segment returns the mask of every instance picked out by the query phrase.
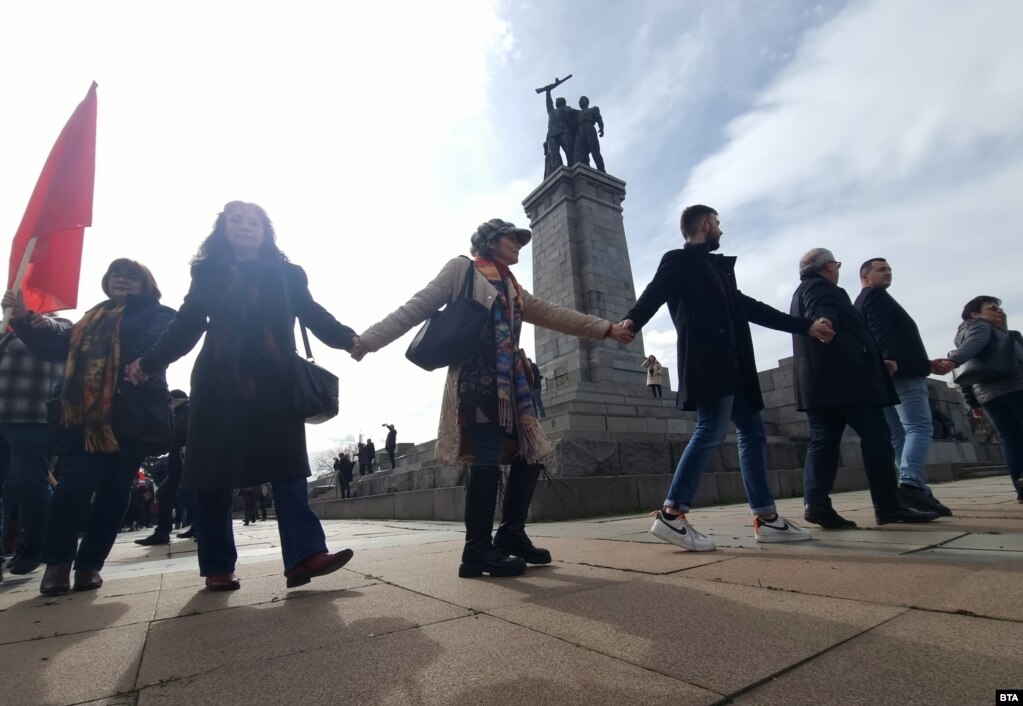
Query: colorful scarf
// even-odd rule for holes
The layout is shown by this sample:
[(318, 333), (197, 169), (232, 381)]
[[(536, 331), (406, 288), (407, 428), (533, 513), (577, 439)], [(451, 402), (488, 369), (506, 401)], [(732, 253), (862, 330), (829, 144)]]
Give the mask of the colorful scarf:
[(83, 425), (85, 450), (90, 453), (113, 453), (121, 451), (112, 429), (112, 413), (121, 359), (120, 326), (125, 306), (115, 306), (112, 301), (107, 301), (89, 310), (70, 331), (70, 342), (61, 397), (64, 428)]
[(518, 341), (522, 323), (522, 300), (520, 286), (508, 267), (477, 255), (475, 262), (476, 269), (497, 289), (497, 299), (491, 311), (496, 348), (496, 379), (499, 425), (509, 434), (517, 432), (519, 443), (519, 453), (530, 463), (538, 463), (540, 459), (540, 449), (545, 446), (543, 433), (535, 413), (523, 358), (519, 353)]

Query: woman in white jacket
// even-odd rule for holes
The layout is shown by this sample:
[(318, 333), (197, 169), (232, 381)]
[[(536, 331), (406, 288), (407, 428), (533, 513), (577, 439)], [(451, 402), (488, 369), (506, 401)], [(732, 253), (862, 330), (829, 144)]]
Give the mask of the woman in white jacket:
[[(472, 297), (492, 312), (476, 354), (465, 363), (448, 367), (435, 454), (440, 464), (470, 463), (465, 509), (466, 541), (458, 576), (464, 577), (520, 575), (528, 563), (543, 564), (551, 562), (550, 552), (534, 546), (525, 532), (525, 521), (544, 457), (552, 451), (533, 408), (524, 357), (518, 354), (520, 329), (523, 322), (577, 336), (601, 339), (610, 336), (623, 343), (631, 342), (632, 334), (621, 327), (594, 316), (585, 315), (532, 296), (516, 280), (509, 267), (518, 262), (520, 249), (531, 240), (531, 232), (496, 218), (481, 224), (470, 240), (473, 260), (458, 256), (447, 263), (433, 281), (402, 306), (361, 334), (352, 353), (356, 360), (391, 343), (458, 296), (471, 266), (475, 268)], [(491, 537), (501, 465), (512, 464), (504, 494), (501, 524), (495, 537)]]
[(643, 362), (642, 366), (647, 370), (647, 385), (650, 390), (653, 398), (662, 398), (662, 366), (652, 354)]

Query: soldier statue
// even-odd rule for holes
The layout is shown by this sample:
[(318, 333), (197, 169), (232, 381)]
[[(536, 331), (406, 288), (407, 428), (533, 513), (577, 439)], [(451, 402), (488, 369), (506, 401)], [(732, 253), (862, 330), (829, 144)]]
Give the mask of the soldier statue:
[[(579, 111), (567, 105), (565, 98), (559, 97), (554, 101), (551, 94), (552, 90), (572, 76), (569, 75), (537, 90), (537, 94), (544, 91), (548, 116), (548, 129), (546, 139), (545, 162), (545, 176), (564, 164), (573, 165), (575, 155), (574, 138), (578, 128), (577, 116)], [(560, 154), (564, 151), (564, 161)]]
[[(596, 167), (600, 172), (606, 172), (600, 149), (598, 137), (604, 137), (604, 124), (598, 107), (589, 105), (589, 100), (585, 95), (579, 98), (580, 109), (575, 116), (578, 121), (578, 129), (574, 141), (574, 157), (571, 163), (581, 163), (589, 165), (589, 158), (591, 154)], [(599, 128), (599, 133), (595, 127), (595, 123)]]

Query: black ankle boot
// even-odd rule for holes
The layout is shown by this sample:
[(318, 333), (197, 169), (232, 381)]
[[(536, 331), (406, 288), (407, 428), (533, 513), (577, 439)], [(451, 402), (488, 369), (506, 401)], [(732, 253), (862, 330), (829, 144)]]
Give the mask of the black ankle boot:
[(518, 557), (530, 564), (549, 564), (552, 560), (550, 552), (546, 549), (534, 546), (524, 529), (529, 508), (542, 467), (540, 464), (528, 464), (517, 456), (511, 466), (502, 507), (502, 522), (494, 538), (494, 545), (503, 552)]
[(470, 468), (466, 490), (465, 509), (466, 540), (458, 575), (463, 578), (478, 577), (485, 573), (491, 576), (513, 576), (522, 574), (527, 566), (522, 559), (509, 557), (493, 546), (491, 535), (496, 505), (500, 469), (496, 466)]

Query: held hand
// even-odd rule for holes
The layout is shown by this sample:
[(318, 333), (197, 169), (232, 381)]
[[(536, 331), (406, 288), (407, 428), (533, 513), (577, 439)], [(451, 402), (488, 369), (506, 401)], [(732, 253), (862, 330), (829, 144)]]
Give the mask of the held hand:
[(135, 385), (148, 379), (148, 376), (141, 370), (140, 359), (137, 358), (127, 365), (125, 369), (125, 379)]
[(945, 375), (952, 371), (956, 367), (956, 363), (949, 359), (936, 359), (931, 361), (930, 360), (931, 372), (936, 375)]
[(971, 416), (977, 419), (982, 420), (987, 418), (983, 409), (979, 407), (977, 408), (972, 408), (970, 412)]
[(359, 336), (357, 336), (354, 340), (353, 346), (350, 354), (353, 359), (357, 362), (361, 361), (369, 351)]
[(629, 344), (634, 340), (635, 336), (634, 332), (624, 326), (623, 323), (619, 323), (612, 326), (611, 332), (609, 333), (609, 337), (622, 344)]
[(22, 292), (20, 290), (16, 293), (11, 290), (7, 290), (4, 295), (2, 301), (2, 309), (11, 309), (11, 318), (16, 319), (23, 319), (28, 313), (24, 303)]
[(898, 365), (897, 361), (893, 360), (884, 360), (885, 366), (890, 376), (894, 376), (898, 369)]
[(834, 338), (835, 334), (834, 330), (831, 324), (827, 319), (821, 318), (813, 323), (809, 330), (808, 334), (823, 343), (828, 343)]

